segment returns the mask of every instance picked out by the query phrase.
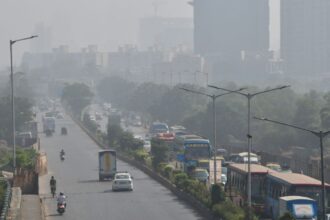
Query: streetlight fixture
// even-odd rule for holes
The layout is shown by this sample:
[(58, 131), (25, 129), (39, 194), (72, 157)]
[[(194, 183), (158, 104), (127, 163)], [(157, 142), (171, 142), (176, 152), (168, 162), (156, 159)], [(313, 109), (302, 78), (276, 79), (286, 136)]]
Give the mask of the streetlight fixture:
[(238, 91), (234, 91), (216, 86), (212, 85), (208, 85), (209, 87), (225, 91), (229, 92), (233, 92), (237, 94), (241, 95), (247, 98), (248, 104), (248, 130), (247, 134), (248, 142), (248, 188), (247, 186), (248, 194), (248, 219), (251, 219), (251, 214), (250, 216), (251, 208), (251, 165), (250, 156), (252, 148), (252, 136), (250, 132), (250, 121), (251, 115), (250, 117), (251, 107), (251, 99), (256, 96), (260, 94), (271, 92), (276, 90), (280, 90), (289, 87), (289, 85), (281, 86), (275, 88), (265, 89), (265, 90), (253, 93), (245, 93)]
[(216, 128), (216, 118), (215, 103), (216, 99), (222, 96), (236, 92), (238, 92), (243, 90), (246, 88), (241, 88), (237, 90), (231, 91), (221, 94), (218, 95), (205, 93), (200, 91), (193, 90), (185, 88), (178, 88), (187, 92), (198, 94), (205, 96), (206, 96), (212, 99), (213, 107), (213, 134), (214, 152), (214, 157), (213, 155), (214, 161), (214, 184), (216, 184), (217, 180), (217, 170), (216, 151), (217, 145)]
[(14, 92), (14, 82), (13, 63), (13, 52), (12, 48), (14, 43), (21, 41), (27, 40), (38, 37), (38, 35), (32, 35), (32, 36), (15, 40), (10, 40), (10, 71), (11, 89), (11, 104), (12, 110), (11, 108), (12, 114), (12, 133), (13, 151), (13, 172), (15, 175), (16, 167), (16, 149), (15, 130), (15, 111)]
[(300, 127), (295, 125), (289, 124), (283, 122), (267, 119), (269, 118), (264, 118), (254, 117), (254, 119), (265, 121), (282, 125), (289, 127), (295, 128), (296, 129), (305, 131), (310, 133), (318, 137), (320, 142), (320, 146), (321, 166), (321, 170), (322, 198), (321, 197), (322, 203), (322, 215), (324, 219), (325, 220), (326, 218), (326, 212), (325, 208), (326, 204), (326, 198), (325, 200), (326, 195), (325, 190), (324, 169), (324, 164), (323, 145), (323, 138), (330, 134), (330, 129), (329, 131), (325, 131), (319, 130), (321, 131), (316, 131)]

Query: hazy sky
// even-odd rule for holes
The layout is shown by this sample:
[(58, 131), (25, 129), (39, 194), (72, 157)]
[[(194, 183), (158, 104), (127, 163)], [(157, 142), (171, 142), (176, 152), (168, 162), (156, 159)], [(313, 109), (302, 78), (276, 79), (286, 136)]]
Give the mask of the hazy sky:
[[(9, 40), (30, 36), (33, 32), (36, 24), (42, 22), (47, 26), (52, 27), (52, 46), (57, 46), (61, 44), (68, 44), (74, 51), (89, 44), (98, 44), (100, 51), (116, 50), (119, 45), (137, 43), (138, 27), (139, 18), (154, 15), (154, 9), (153, 2), (159, 2), (158, 15), (166, 17), (193, 17), (192, 7), (187, 4), (188, 0), (83, 0), (0, 0), (0, 70), (9, 65)], [(19, 64), (22, 52), (29, 50), (31, 42), (26, 41), (14, 44), (14, 63)], [(37, 41), (38, 38), (28, 41)]]
[[(33, 33), (34, 28), (36, 24), (42, 22), (47, 26), (51, 26), (52, 30), (52, 45), (56, 46), (60, 44), (69, 44), (71, 48), (77, 49), (85, 46), (89, 44), (98, 44), (101, 51), (116, 50), (118, 45), (127, 44), (136, 44), (139, 18), (154, 15), (154, 8), (153, 3), (156, 0), (0, 0), (0, 70), (5, 66), (9, 66), (9, 40), (29, 36)], [(172, 17), (192, 17), (192, 7), (187, 4), (187, 0), (158, 0), (159, 4), (158, 9), (158, 15)], [(15, 43), (14, 49), (16, 63), (20, 62), (20, 54), (25, 51), (30, 49), (30, 41)], [(32, 40), (38, 40), (37, 38)]]

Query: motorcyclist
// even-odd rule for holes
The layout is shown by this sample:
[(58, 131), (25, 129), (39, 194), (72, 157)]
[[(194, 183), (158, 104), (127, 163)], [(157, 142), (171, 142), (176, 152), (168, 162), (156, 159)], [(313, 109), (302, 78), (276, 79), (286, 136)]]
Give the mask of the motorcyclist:
[(65, 155), (65, 153), (63, 149), (62, 149), (60, 153), (60, 155), (61, 157)]
[(66, 195), (65, 197), (64, 193), (60, 192), (58, 197), (57, 198), (57, 202), (58, 206), (62, 204), (64, 204), (64, 205), (66, 209)]
[(54, 177), (55, 176), (51, 176), (50, 182), (50, 186), (51, 192), (53, 195), (54, 196), (56, 189), (56, 181)]

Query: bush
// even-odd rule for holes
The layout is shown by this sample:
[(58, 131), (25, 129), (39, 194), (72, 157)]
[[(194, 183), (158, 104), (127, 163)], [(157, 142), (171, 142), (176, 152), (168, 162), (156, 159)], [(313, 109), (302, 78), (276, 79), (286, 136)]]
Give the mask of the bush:
[(295, 218), (291, 215), (293, 214), (287, 213), (286, 213), (279, 219), (282, 220), (295, 220)]
[(2, 181), (0, 181), (0, 215), (3, 207), (4, 198), (6, 189), (6, 183)]
[(174, 177), (174, 184), (180, 189), (184, 189), (185, 185), (186, 182), (187, 184), (188, 176), (186, 173), (178, 173), (180, 174), (176, 174)]
[(244, 210), (236, 206), (231, 201), (227, 201), (220, 204), (217, 204), (213, 206), (212, 210), (215, 216), (220, 218), (224, 220), (243, 220), (245, 216), (244, 211)]
[(170, 179), (171, 178), (173, 169), (174, 169), (172, 165), (166, 165), (163, 170), (163, 174), (166, 178)]
[(148, 153), (143, 149), (139, 149), (139, 150), (134, 151), (133, 155), (135, 160), (141, 162), (145, 163), (147, 158), (149, 157)]
[(16, 154), (16, 160), (17, 166), (18, 168), (33, 169), (35, 168), (36, 158), (37, 154), (35, 150), (33, 149), (17, 149)]
[(214, 205), (218, 203), (224, 202), (225, 200), (225, 194), (223, 190), (221, 185), (217, 184), (213, 185), (212, 184), (211, 193), (211, 201), (212, 205)]

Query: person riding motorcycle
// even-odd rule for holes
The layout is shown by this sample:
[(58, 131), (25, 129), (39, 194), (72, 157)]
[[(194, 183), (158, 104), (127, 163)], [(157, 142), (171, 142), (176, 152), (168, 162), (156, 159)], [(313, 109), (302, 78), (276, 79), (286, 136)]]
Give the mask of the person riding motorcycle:
[(60, 153), (61, 156), (64, 156), (65, 154), (64, 150), (62, 149)]
[(51, 192), (53, 196), (54, 197), (56, 189), (56, 181), (54, 177), (55, 176), (51, 176), (50, 182), (50, 186)]
[(59, 207), (61, 204), (65, 204), (64, 205), (66, 209), (66, 195), (65, 197), (64, 193), (60, 192), (58, 197), (57, 198), (57, 203)]

